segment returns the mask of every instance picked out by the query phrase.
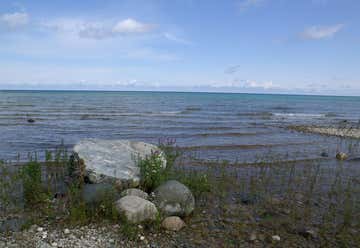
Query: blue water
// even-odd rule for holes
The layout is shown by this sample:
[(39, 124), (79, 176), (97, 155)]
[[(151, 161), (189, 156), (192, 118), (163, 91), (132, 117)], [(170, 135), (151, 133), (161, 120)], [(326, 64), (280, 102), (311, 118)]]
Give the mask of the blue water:
[[(333, 125), (341, 121), (358, 122), (360, 118), (360, 97), (307, 96), (281, 95), (235, 94), (199, 93), (137, 92), (92, 92), (38, 91), (0, 91), (0, 159), (15, 159), (18, 153), (24, 158), (28, 152), (40, 151), (56, 148), (62, 140), (67, 147), (71, 148), (77, 141), (87, 138), (122, 139), (138, 140), (157, 144), (159, 139), (165, 137), (175, 138), (178, 146), (187, 148), (186, 151), (197, 158), (209, 160), (225, 160), (250, 162), (265, 156), (276, 154), (283, 159), (294, 158), (298, 159), (318, 157), (322, 150), (336, 149), (340, 139), (290, 131), (284, 127), (291, 125), (306, 124)], [(28, 118), (34, 119), (36, 123), (27, 123)]]

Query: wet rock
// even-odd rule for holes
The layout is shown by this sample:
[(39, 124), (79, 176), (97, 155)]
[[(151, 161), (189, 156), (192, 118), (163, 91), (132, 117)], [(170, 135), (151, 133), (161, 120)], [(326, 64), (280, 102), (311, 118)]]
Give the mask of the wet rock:
[(167, 216), (186, 216), (190, 215), (193, 211), (195, 207), (195, 200), (193, 195), (189, 189), (184, 185), (179, 182), (174, 180), (170, 180), (156, 188), (154, 192), (154, 202), (159, 209)]
[(321, 155), (321, 157), (329, 157), (329, 154), (326, 152), (322, 152)]
[(166, 161), (164, 156), (156, 146), (142, 142), (138, 142), (126, 140), (111, 140), (87, 139), (80, 142), (74, 146), (74, 150), (85, 163), (87, 174), (87, 179), (92, 183), (98, 183), (110, 180), (113, 181), (119, 179), (127, 184), (131, 187), (135, 187), (139, 185), (140, 179), (140, 170), (136, 160), (140, 158), (144, 158), (157, 151), (163, 162), (163, 166), (166, 166)]
[(167, 230), (174, 231), (179, 231), (186, 226), (186, 225), (182, 219), (176, 216), (172, 216), (164, 219), (162, 223), (162, 227)]
[(338, 154), (337, 152), (336, 158), (341, 161), (343, 161), (347, 159), (348, 157), (348, 155), (346, 153), (340, 152)]
[(135, 188), (130, 188), (132, 189), (127, 189), (122, 192), (121, 193), (122, 198), (124, 196), (130, 195), (133, 196), (137, 196), (146, 200), (147, 200), (149, 196), (148, 195), (147, 193), (139, 189)]
[(116, 202), (116, 208), (118, 212), (122, 215), (126, 217), (127, 221), (131, 223), (139, 223), (145, 221), (151, 220), (155, 220), (158, 213), (156, 206), (151, 202), (137, 196), (124, 196)]

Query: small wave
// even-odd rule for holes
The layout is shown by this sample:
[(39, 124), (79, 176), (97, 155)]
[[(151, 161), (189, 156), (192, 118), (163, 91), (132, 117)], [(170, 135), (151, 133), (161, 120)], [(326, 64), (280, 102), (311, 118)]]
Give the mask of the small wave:
[(335, 113), (331, 112), (327, 113), (326, 112), (325, 117), (335, 117), (339, 116)]
[(269, 112), (244, 112), (246, 113), (241, 112), (236, 115), (241, 116), (246, 116), (261, 117), (269, 117), (273, 115), (273, 113)]
[(324, 114), (316, 114), (300, 113), (273, 113), (273, 116), (277, 117), (286, 118), (323, 118), (327, 116)]

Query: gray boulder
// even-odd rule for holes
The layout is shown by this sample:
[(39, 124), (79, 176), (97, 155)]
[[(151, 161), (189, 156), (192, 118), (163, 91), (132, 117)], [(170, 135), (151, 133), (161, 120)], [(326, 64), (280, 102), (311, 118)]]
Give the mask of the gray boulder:
[(127, 189), (121, 192), (121, 196), (123, 197), (128, 195), (133, 196), (137, 196), (146, 200), (149, 198), (147, 197), (149, 197), (147, 193), (139, 189), (135, 188), (129, 188), (131, 189)]
[(166, 161), (164, 156), (156, 146), (142, 142), (138, 142), (126, 140), (111, 140), (87, 139), (80, 142), (74, 146), (74, 150), (85, 163), (87, 173), (87, 177), (90, 183), (96, 183), (120, 180), (125, 187), (135, 187), (139, 185), (140, 179), (140, 170), (138, 166), (138, 160), (139, 158), (143, 159), (150, 155), (154, 152), (158, 152), (163, 161), (163, 166), (166, 167)]
[(137, 196), (124, 196), (116, 202), (116, 208), (118, 212), (126, 218), (128, 222), (133, 223), (139, 223), (144, 221), (148, 221), (155, 220), (157, 216), (158, 212), (156, 206), (151, 202)]
[(155, 189), (154, 194), (154, 202), (159, 209), (161, 211), (167, 216), (186, 216), (190, 215), (193, 211), (195, 207), (195, 200), (193, 195), (189, 189), (184, 185), (179, 182), (174, 180), (170, 180)]

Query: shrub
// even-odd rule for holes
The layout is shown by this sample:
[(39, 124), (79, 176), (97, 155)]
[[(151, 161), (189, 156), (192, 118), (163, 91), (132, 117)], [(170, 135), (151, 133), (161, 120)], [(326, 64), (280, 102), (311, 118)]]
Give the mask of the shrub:
[(167, 179), (167, 174), (168, 174), (166, 169), (164, 166), (162, 157), (160, 153), (158, 152), (154, 152), (149, 156), (144, 159), (139, 159), (138, 164), (140, 169), (141, 183), (140, 181), (141, 186), (144, 190), (149, 192), (151, 191), (158, 186)]
[(48, 199), (48, 195), (42, 186), (41, 177), (41, 164), (35, 161), (32, 161), (25, 165), (22, 172), (23, 178), (24, 197), (25, 203), (26, 205), (31, 206), (37, 205), (43, 203)]

